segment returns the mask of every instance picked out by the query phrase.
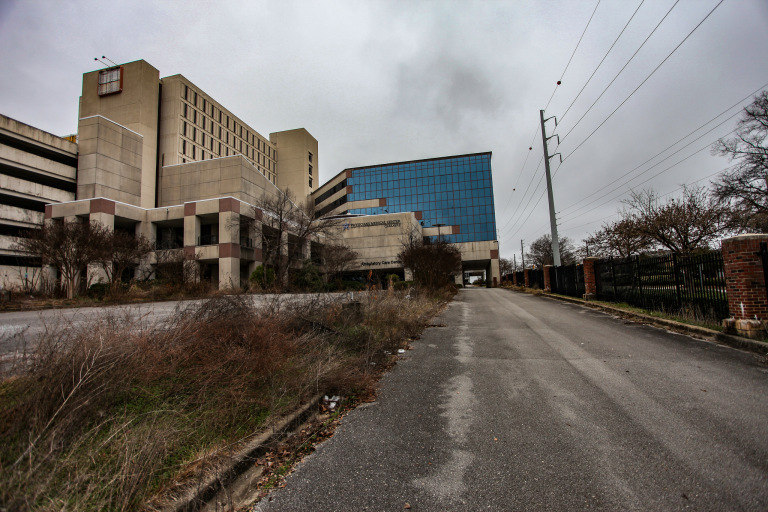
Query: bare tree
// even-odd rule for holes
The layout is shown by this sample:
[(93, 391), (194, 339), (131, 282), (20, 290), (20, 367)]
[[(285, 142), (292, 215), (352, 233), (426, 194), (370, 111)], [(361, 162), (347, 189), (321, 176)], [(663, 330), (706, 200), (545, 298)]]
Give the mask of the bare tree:
[(648, 250), (653, 247), (653, 241), (639, 230), (635, 222), (630, 218), (622, 218), (617, 221), (604, 224), (601, 229), (584, 240), (589, 247), (590, 255), (602, 257), (618, 256), (622, 258)]
[(266, 193), (253, 206), (253, 216), (262, 220), (253, 224), (252, 231), (254, 236), (260, 236), (262, 240), (262, 256), (264, 263), (275, 268), (276, 282), (280, 285), (287, 283), (288, 270), (306, 259), (305, 249), (313, 240), (330, 245), (335, 239), (335, 229), (340, 223), (338, 219), (318, 218), (312, 202), (304, 205), (297, 205), (291, 192), (277, 189), (272, 193)]
[[(554, 261), (552, 249), (551, 236), (547, 234), (540, 237), (530, 244), (530, 252), (526, 253), (526, 261), (539, 267), (546, 265), (552, 265)], [(568, 237), (559, 237), (559, 248), (562, 265), (570, 265), (576, 263), (575, 250), (572, 243)]]
[(505, 258), (500, 258), (499, 262), (500, 272), (501, 277), (504, 278), (505, 275), (511, 274), (514, 270), (514, 265), (511, 259)]
[(101, 244), (98, 264), (103, 270), (114, 292), (125, 270), (140, 263), (141, 259), (147, 256), (153, 249), (151, 242), (142, 235), (136, 235), (118, 229), (105, 235)]
[(89, 264), (98, 261), (103, 252), (105, 241), (110, 234), (108, 229), (100, 224), (93, 224), (77, 221), (73, 222), (61, 221), (47, 223), (40, 227), (29, 231), (26, 237), (20, 238), (16, 246), (17, 249), (40, 258), (43, 265), (49, 265), (57, 269), (62, 279), (62, 283), (66, 289), (68, 298), (72, 298), (76, 293), (81, 274)]
[(353, 263), (358, 258), (359, 254), (343, 244), (336, 244), (332, 243), (322, 245), (322, 259), (324, 268), (328, 281), (338, 278), (346, 271), (350, 269)]
[(728, 232), (729, 227), (727, 207), (702, 187), (685, 188), (681, 197), (671, 199), (662, 203), (659, 196), (651, 190), (633, 193), (630, 199), (624, 201), (628, 208), (624, 213), (626, 219), (634, 225), (638, 234), (673, 252), (688, 254), (697, 250), (709, 247), (711, 243)]
[(715, 196), (721, 201), (729, 203), (732, 207), (729, 212), (734, 229), (738, 231), (753, 231), (768, 232), (768, 146), (766, 142), (768, 135), (768, 91), (762, 91), (749, 106), (745, 107), (744, 113), (737, 126), (736, 136), (728, 139), (719, 139), (713, 147), (713, 153), (729, 157), (735, 164), (733, 169), (722, 174), (718, 181), (713, 183)]
[(457, 247), (440, 238), (435, 240), (430, 238), (408, 237), (404, 244), (404, 248), (398, 256), (404, 267), (413, 272), (414, 281), (420, 285), (435, 289), (450, 283), (453, 275), (461, 270), (461, 252)]

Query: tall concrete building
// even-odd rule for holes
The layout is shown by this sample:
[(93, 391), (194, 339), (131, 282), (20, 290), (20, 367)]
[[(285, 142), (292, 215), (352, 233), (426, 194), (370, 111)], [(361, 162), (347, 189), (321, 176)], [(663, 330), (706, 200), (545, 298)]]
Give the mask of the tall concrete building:
[[(44, 219), (102, 223), (107, 228), (145, 235), (158, 249), (179, 251), (210, 269), (208, 277), (222, 288), (237, 287), (264, 258), (261, 239), (253, 239), (252, 232), (269, 233), (276, 220), (255, 207), (265, 199), (288, 191), (297, 203), (314, 203), (323, 215), (347, 214), (341, 236), (361, 255), (353, 269), (359, 271), (398, 269), (397, 254), (405, 236), (448, 236), (462, 248), (465, 270), (481, 268), (491, 277), (498, 278), (498, 244), (493, 238), (495, 230), (489, 153), (348, 169), (318, 188), (318, 142), (306, 129), (300, 128), (263, 135), (181, 74), (161, 78), (158, 69), (141, 60), (83, 74), (76, 144), (37, 130), (35, 135), (18, 135), (29, 139), (14, 158), (19, 161), (43, 155), (22, 178), (38, 186), (34, 201), (13, 199), (28, 215), (27, 227), (39, 223)], [(13, 182), (7, 187), (17, 196), (25, 193), (25, 184)], [(313, 243), (301, 249), (310, 258)], [(28, 127), (14, 129), (18, 132), (36, 130)]]

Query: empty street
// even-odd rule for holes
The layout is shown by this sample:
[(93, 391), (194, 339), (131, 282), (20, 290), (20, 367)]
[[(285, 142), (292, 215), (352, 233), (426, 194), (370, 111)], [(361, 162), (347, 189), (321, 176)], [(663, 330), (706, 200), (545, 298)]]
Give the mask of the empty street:
[(764, 357), (623, 320), (583, 307), (501, 289), (464, 289), (383, 381), (379, 399), (346, 415), (335, 435), (300, 464), (285, 485), (257, 504), (255, 510), (583, 510), (768, 510), (768, 370)]

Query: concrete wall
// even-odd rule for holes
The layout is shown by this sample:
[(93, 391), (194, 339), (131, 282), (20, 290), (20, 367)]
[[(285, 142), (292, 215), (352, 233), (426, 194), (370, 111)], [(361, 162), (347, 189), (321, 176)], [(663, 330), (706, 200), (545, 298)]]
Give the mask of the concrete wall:
[[(98, 70), (83, 74), (82, 93), (80, 100), (80, 119), (98, 115), (105, 117), (142, 136), (140, 174), (140, 206), (150, 208), (155, 206), (157, 159), (158, 113), (159, 89), (160, 79), (158, 70), (145, 61), (139, 60), (123, 65), (123, 88), (122, 92), (105, 96), (98, 96)], [(81, 143), (86, 138), (80, 129), (89, 125), (78, 125), (78, 139)]]
[[(278, 153), (278, 159), (277, 186), (284, 190), (290, 190), (296, 199), (297, 203), (306, 201), (317, 186), (319, 177), (318, 170), (319, 159), (318, 154), (318, 142), (305, 128), (270, 133), (270, 139), (276, 146)], [(310, 164), (312, 168), (312, 185), (308, 184), (310, 180), (309, 168)], [(308, 160), (311, 152), (312, 161)]]
[(421, 237), (421, 227), (412, 212), (402, 213), (355, 217), (343, 220), (338, 228), (339, 238), (352, 250), (358, 253), (358, 258), (349, 270), (399, 269), (403, 267), (398, 260), (398, 256), (410, 235)]
[(143, 153), (145, 146), (142, 135), (101, 116), (94, 116), (80, 119), (78, 130), (80, 153), (78, 161), (77, 199), (84, 199), (100, 197), (109, 198), (138, 206), (142, 205)]
[(231, 196), (248, 203), (254, 204), (261, 200), (266, 190), (271, 193), (276, 189), (250, 162), (241, 155), (178, 165), (164, 167), (160, 185), (161, 193), (160, 206), (167, 206), (216, 197)]

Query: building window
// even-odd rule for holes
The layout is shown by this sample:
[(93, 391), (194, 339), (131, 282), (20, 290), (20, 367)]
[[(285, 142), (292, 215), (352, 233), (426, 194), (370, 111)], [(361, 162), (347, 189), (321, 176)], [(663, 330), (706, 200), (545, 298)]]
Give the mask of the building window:
[(182, 122), (182, 135), (186, 136), (187, 134), (187, 124), (186, 122)]
[(186, 100), (188, 100), (188, 95), (189, 89), (187, 85), (185, 83), (184, 88), (183, 98)]
[(192, 159), (195, 159), (196, 157), (196, 148), (193, 144), (192, 146)]
[(186, 140), (182, 140), (182, 154), (186, 155)]
[(308, 167), (309, 176), (311, 177), (313, 173), (313, 168), (311, 164)]
[(98, 95), (101, 96), (119, 93), (122, 91), (123, 79), (122, 66), (106, 69), (99, 71), (98, 80)]
[(198, 107), (198, 96), (196, 90), (194, 93), (194, 106)]
[(188, 106), (185, 102), (183, 105), (183, 117), (186, 119), (188, 119)]
[[(308, 161), (311, 162), (313, 161), (313, 154), (310, 152), (308, 152)], [(310, 173), (311, 171), (311, 165), (310, 167)]]
[(308, 184), (311, 189), (313, 185), (313, 182), (312, 177), (309, 177)]

